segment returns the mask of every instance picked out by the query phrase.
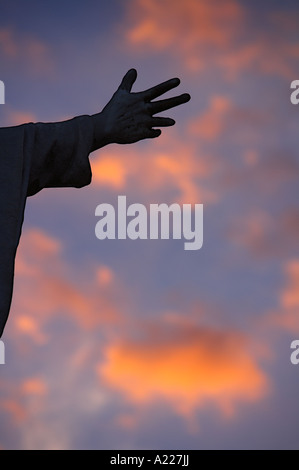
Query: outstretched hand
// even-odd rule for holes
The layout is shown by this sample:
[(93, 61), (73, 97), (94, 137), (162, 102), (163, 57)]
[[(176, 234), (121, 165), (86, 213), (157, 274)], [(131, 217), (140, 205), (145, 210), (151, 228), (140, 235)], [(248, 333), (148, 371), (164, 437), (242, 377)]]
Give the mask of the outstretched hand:
[(119, 87), (101, 113), (94, 115), (95, 120), (96, 134), (98, 125), (103, 128), (97, 130), (102, 136), (95, 137), (99, 145), (102, 139), (103, 144), (112, 143), (126, 144), (136, 142), (143, 139), (157, 137), (161, 134), (161, 130), (156, 128), (171, 126), (176, 123), (173, 119), (166, 117), (153, 116), (156, 114), (187, 102), (190, 100), (190, 95), (186, 93), (181, 95), (170, 98), (157, 101), (151, 101), (162, 95), (180, 84), (180, 80), (176, 78), (171, 79), (142, 92), (131, 92), (132, 87), (137, 77), (137, 73), (135, 69), (130, 69), (123, 78)]

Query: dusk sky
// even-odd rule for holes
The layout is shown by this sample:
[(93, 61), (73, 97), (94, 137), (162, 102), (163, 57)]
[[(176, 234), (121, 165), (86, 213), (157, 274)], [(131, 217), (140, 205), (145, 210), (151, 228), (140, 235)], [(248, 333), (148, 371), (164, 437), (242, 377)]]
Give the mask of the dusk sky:
[[(290, 103), (290, 83), (299, 78), (299, 6), (297, 0), (183, 0), (36, 1), (0, 1), (0, 78), (5, 84), (5, 104), (0, 105), (0, 127), (13, 126), (29, 122), (54, 122), (101, 111), (118, 87), (125, 72), (134, 66), (139, 74), (132, 91), (140, 91), (176, 76), (182, 83), (164, 97), (189, 92), (192, 101), (161, 114), (174, 118), (176, 126), (162, 129), (162, 136), (129, 145), (109, 145), (91, 154), (92, 183), (84, 188), (45, 189), (27, 200), (22, 236), (16, 259), (16, 271), (12, 307), (3, 338), (6, 349), (6, 365), (0, 365), (0, 449), (299, 449), (299, 367), (290, 363), (291, 342), (299, 337), (299, 107)], [(95, 237), (96, 205), (105, 202), (117, 206), (117, 195), (126, 195), (128, 203), (204, 204), (203, 247), (197, 251), (184, 251), (184, 240), (100, 240)]]

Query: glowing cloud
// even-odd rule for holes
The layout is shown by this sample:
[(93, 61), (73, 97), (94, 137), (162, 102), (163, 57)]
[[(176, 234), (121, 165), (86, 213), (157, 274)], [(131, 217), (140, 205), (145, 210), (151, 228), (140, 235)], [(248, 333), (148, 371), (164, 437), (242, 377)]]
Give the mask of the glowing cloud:
[(130, 192), (134, 186), (144, 196), (152, 196), (154, 189), (156, 198), (168, 191), (172, 191), (176, 196), (176, 200), (171, 202), (190, 203), (199, 203), (207, 201), (213, 201), (217, 198), (216, 193), (207, 187), (206, 180), (212, 176), (218, 165), (219, 170), (220, 163), (215, 161), (210, 155), (205, 155), (192, 144), (186, 145), (173, 136), (169, 137), (165, 135), (156, 143), (142, 150), (142, 154), (138, 153), (138, 149), (128, 148), (122, 148), (118, 151), (112, 150), (103, 150), (97, 158), (91, 161), (93, 182), (101, 187), (108, 187), (113, 190)]
[(218, 137), (225, 128), (226, 126), (226, 117), (229, 111), (231, 111), (233, 107), (231, 101), (227, 97), (223, 96), (212, 96), (209, 109), (205, 112), (198, 118), (192, 121), (189, 128), (191, 133), (208, 140), (212, 140)]
[(47, 387), (44, 381), (39, 378), (34, 377), (36, 378), (30, 378), (25, 380), (22, 385), (21, 389), (22, 391), (25, 395), (42, 396), (46, 394), (47, 392)]
[(136, 50), (160, 52), (169, 52), (182, 61), (188, 70), (194, 72), (201, 71), (212, 65), (220, 68), (228, 79), (236, 78), (239, 74), (249, 70), (253, 70), (265, 74), (274, 74), (289, 78), (296, 73), (296, 62), (299, 56), (299, 44), (288, 35), (289, 31), (287, 25), (291, 23), (290, 16), (282, 21), (279, 15), (279, 28), (277, 19), (279, 12), (273, 12), (265, 18), (267, 34), (259, 30), (256, 35), (252, 34), (251, 12), (239, 2), (232, 0), (224, 2), (220, 0), (187, 0), (183, 2), (179, 0), (134, 0), (129, 3), (128, 12), (129, 21), (126, 36), (127, 40)]
[(66, 316), (87, 329), (99, 323), (114, 322), (120, 319), (121, 311), (112, 296), (108, 287), (113, 284), (114, 294), (119, 291), (119, 286), (112, 270), (107, 266), (100, 266), (94, 274), (94, 278), (88, 287), (78, 285), (70, 280), (70, 268), (62, 256), (62, 245), (58, 240), (37, 229), (31, 229), (23, 234), (16, 260), (16, 268), (15, 291), (10, 319), (15, 323), (16, 331), (33, 339), (38, 345), (47, 341), (48, 337), (45, 332), (45, 326), (56, 316)]
[(104, 156), (92, 162), (93, 182), (97, 183), (103, 186), (107, 186), (116, 189), (122, 188), (125, 184), (127, 173), (126, 166), (120, 157), (116, 156)]
[(218, 0), (214, 0), (207, 2), (203, 0), (187, 0), (183, 2), (167, 0), (162, 2), (158, 0), (136, 0), (130, 3), (129, 16), (131, 20), (131, 26), (127, 33), (127, 38), (131, 45), (145, 49), (149, 48), (157, 51), (161, 50), (170, 49), (183, 56), (187, 66), (192, 69), (199, 69), (204, 65), (200, 58), (203, 51), (212, 48), (222, 48), (227, 46), (233, 38), (243, 16), (242, 7), (234, 0), (229, 0), (224, 3)]
[(131, 402), (138, 404), (149, 404), (158, 399), (170, 404), (177, 413), (190, 416), (197, 408), (201, 408), (209, 402), (213, 402), (225, 413), (232, 413), (238, 401), (257, 401), (265, 394), (267, 380), (264, 374), (260, 369), (249, 351), (247, 338), (238, 332), (234, 331), (204, 328), (186, 323), (175, 324), (166, 326), (155, 325), (139, 335), (140, 339), (125, 339), (114, 342), (107, 346), (105, 353), (105, 361), (99, 364), (97, 370), (100, 380), (109, 387), (120, 392)]

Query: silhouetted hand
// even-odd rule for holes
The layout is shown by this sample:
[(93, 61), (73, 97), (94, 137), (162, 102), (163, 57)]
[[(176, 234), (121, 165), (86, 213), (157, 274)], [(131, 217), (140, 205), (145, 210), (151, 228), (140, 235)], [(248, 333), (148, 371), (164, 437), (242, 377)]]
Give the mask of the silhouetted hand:
[(158, 101), (151, 101), (181, 84), (179, 78), (174, 78), (141, 92), (131, 92), (132, 87), (137, 77), (137, 73), (135, 69), (130, 69), (124, 77), (119, 87), (109, 102), (99, 114), (93, 116), (95, 122), (96, 134), (95, 149), (108, 143), (115, 143), (124, 144), (133, 143), (143, 139), (157, 137), (161, 134), (161, 130), (152, 128), (172, 126), (176, 123), (173, 119), (165, 117), (153, 116), (158, 113), (190, 101), (190, 95), (186, 93), (178, 96)]

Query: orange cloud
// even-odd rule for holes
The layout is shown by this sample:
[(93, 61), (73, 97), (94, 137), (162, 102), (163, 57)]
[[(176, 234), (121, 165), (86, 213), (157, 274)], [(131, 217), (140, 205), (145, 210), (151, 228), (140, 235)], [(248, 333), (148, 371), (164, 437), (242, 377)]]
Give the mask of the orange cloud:
[(166, 324), (157, 324), (140, 333), (133, 339), (128, 338), (113, 342), (107, 346), (105, 353), (105, 360), (97, 366), (97, 373), (102, 383), (111, 388), (122, 393), (128, 400), (136, 404), (149, 404), (157, 400), (162, 400), (169, 404), (180, 414), (191, 416), (195, 409), (200, 408), (211, 402), (216, 405), (225, 413), (232, 413), (235, 409), (235, 405), (240, 401), (255, 401), (261, 399), (267, 389), (267, 379), (254, 359), (248, 345), (248, 338), (239, 332), (203, 327), (186, 322), (172, 323), (166, 322)]
[(110, 285), (114, 278), (114, 274), (112, 270), (109, 267), (105, 266), (100, 266), (97, 271), (97, 279), (100, 285)]
[(166, 0), (162, 2), (158, 0), (134, 0), (129, 7), (130, 28), (127, 32), (127, 39), (133, 47), (150, 48), (157, 51), (161, 50), (172, 49), (175, 54), (179, 53), (184, 59), (188, 67), (197, 69), (203, 66), (203, 62), (198, 59), (201, 55), (202, 51), (211, 48), (222, 48), (227, 46), (235, 36), (236, 31), (239, 27), (243, 14), (241, 6), (234, 0), (229, 0), (224, 3), (218, 0), (212, 0), (208, 2), (201, 0), (186, 0), (182, 2), (178, 0)]
[(28, 336), (33, 339), (34, 339), (35, 343), (40, 344), (47, 342), (47, 337), (45, 333), (41, 331), (41, 327), (40, 323), (41, 322), (29, 315), (25, 315), (20, 313), (14, 318), (14, 324), (17, 331), (24, 335)]
[(258, 72), (267, 75), (278, 75), (290, 81), (296, 74), (296, 63), (299, 57), (299, 43), (292, 43), (285, 38), (284, 34), (276, 34), (273, 30), (273, 34), (259, 34), (259, 37), (252, 42), (232, 48), (224, 54), (218, 56), (215, 61), (225, 72), (227, 78), (235, 78), (241, 73), (248, 71)]
[(23, 235), (23, 244), (26, 244), (26, 257), (36, 260), (44, 260), (49, 259), (54, 256), (54, 257), (61, 253), (62, 247), (61, 242), (55, 238), (51, 237), (42, 231), (37, 229), (33, 229)]
[(219, 136), (222, 133), (226, 126), (226, 118), (228, 114), (233, 108), (232, 102), (228, 98), (224, 96), (215, 96), (217, 95), (211, 97), (209, 109), (205, 112), (198, 118), (194, 119), (189, 126), (190, 132), (197, 135), (202, 138), (209, 140), (213, 140)]
[(116, 155), (107, 156), (105, 155), (92, 162), (93, 183), (97, 183), (102, 186), (106, 186), (111, 187), (115, 189), (119, 189), (124, 187), (126, 180), (128, 172), (126, 166), (120, 157)]
[(147, 197), (153, 198), (153, 190), (156, 198), (170, 190), (175, 196), (177, 202), (184, 203), (196, 203), (216, 200), (215, 189), (210, 189), (207, 181), (217, 168), (215, 160), (209, 155), (204, 155), (191, 143), (187, 145), (172, 136), (165, 135), (156, 142), (138, 152), (138, 146), (134, 148), (108, 149), (104, 149), (96, 159), (91, 159), (93, 182), (102, 186), (107, 186), (113, 190), (130, 192), (132, 187)]
[(256, 127), (269, 126), (273, 121), (273, 116), (268, 112), (253, 108), (243, 107), (238, 106), (228, 97), (224, 95), (212, 95), (207, 109), (202, 112), (199, 116), (194, 118), (189, 122), (188, 126), (189, 134), (209, 141), (216, 141), (220, 137), (225, 139), (225, 142), (233, 139), (234, 142), (242, 143), (243, 146), (247, 144), (252, 146), (260, 136), (256, 131)]
[(175, 58), (179, 57), (184, 63), (187, 69), (194, 72), (204, 70), (212, 65), (220, 68), (228, 79), (236, 78), (239, 74), (250, 70), (261, 73), (279, 75), (289, 79), (296, 75), (296, 68), (299, 55), (299, 44), (289, 37), (287, 25), (291, 23), (290, 15), (281, 22), (281, 17), (272, 12), (266, 19), (267, 23), (263, 30), (256, 29), (252, 35), (251, 11), (234, 0), (224, 2), (220, 0), (187, 0), (183, 2), (179, 0), (133, 0), (128, 7), (129, 24), (126, 34), (127, 41), (136, 50), (141, 50), (142, 54), (148, 49), (157, 52), (171, 52)]
[(14, 126), (15, 126), (30, 122), (36, 122), (37, 120), (36, 116), (31, 112), (13, 109), (8, 105), (6, 105), (4, 111), (3, 109), (2, 122), (3, 127)]
[(47, 387), (44, 381), (39, 378), (34, 378), (26, 379), (23, 383), (21, 387), (22, 392), (27, 395), (40, 396), (44, 396), (47, 392)]
[(71, 269), (61, 256), (63, 252), (61, 243), (56, 239), (37, 229), (31, 229), (23, 233), (16, 259), (16, 270), (14, 294), (10, 318), (14, 323), (16, 329), (20, 334), (30, 336), (38, 345), (46, 342), (48, 338), (45, 332), (45, 325), (56, 316), (66, 316), (85, 328), (90, 328), (98, 324), (115, 322), (120, 320), (122, 310), (116, 302), (115, 297), (120, 296), (120, 286), (112, 270), (107, 266), (99, 266), (89, 284), (79, 285), (71, 281)]

